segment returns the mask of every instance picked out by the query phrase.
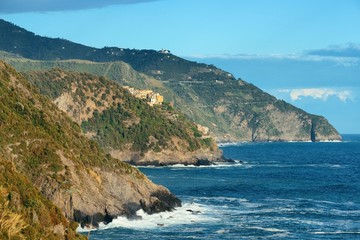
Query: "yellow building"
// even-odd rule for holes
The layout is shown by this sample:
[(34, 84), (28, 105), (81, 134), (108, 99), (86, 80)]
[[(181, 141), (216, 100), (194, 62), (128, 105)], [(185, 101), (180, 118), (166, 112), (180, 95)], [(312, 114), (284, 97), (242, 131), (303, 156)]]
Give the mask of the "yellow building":
[(147, 99), (152, 95), (154, 94), (152, 90), (135, 90), (133, 95), (138, 98), (143, 99)]
[(155, 105), (161, 105), (163, 102), (163, 96), (158, 93), (155, 93), (151, 95), (150, 98), (147, 99), (149, 100), (148, 104), (152, 106)]
[(142, 99), (146, 99), (148, 104), (152, 106), (155, 105), (161, 105), (163, 102), (163, 96), (158, 93), (154, 93), (153, 91), (148, 89), (146, 90), (139, 90), (128, 86), (124, 86), (123, 88), (127, 90), (134, 96), (137, 98)]

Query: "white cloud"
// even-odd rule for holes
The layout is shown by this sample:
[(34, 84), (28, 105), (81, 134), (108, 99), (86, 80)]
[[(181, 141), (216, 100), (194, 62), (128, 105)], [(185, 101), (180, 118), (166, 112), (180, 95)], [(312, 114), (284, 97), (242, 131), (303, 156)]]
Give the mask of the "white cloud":
[(302, 89), (283, 89), (279, 90), (279, 92), (284, 93), (289, 93), (290, 97), (293, 101), (301, 100), (303, 96), (304, 97), (310, 97), (314, 99), (319, 99), (325, 101), (330, 97), (333, 96), (337, 97), (340, 101), (345, 102), (350, 99), (352, 99), (352, 92), (348, 90), (343, 90), (327, 88), (306, 88)]
[(322, 61), (332, 62), (345, 67), (349, 67), (356, 66), (360, 64), (360, 44), (354, 43), (348, 43), (341, 45), (333, 45), (323, 49), (319, 49), (304, 51), (300, 53), (278, 54), (226, 54), (204, 55), (202, 54), (198, 55), (188, 56), (186, 57), (201, 59), (209, 59), (209, 58), (233, 60), (280, 60), (295, 61), (318, 62), (324, 62)]
[(356, 43), (346, 43), (348, 44), (336, 45), (332, 45), (327, 48), (321, 49), (310, 50), (305, 52), (305, 54), (310, 55), (324, 56), (343, 57), (351, 57), (360, 58), (360, 44)]
[(233, 55), (229, 54), (207, 55), (201, 55), (197, 54), (199, 55), (185, 56), (185, 58), (206, 59), (217, 59), (240, 60), (282, 60), (314, 62), (324, 62), (322, 61), (332, 62), (345, 67), (357, 66), (360, 62), (360, 58), (356, 57), (332, 56), (311, 55), (303, 54), (270, 54), (266, 55), (250, 54), (239, 54)]

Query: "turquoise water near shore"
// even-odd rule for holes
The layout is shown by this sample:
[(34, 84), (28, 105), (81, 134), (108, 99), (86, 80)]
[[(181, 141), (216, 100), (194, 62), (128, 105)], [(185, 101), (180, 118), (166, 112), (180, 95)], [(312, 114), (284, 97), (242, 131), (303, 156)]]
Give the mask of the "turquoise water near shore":
[(215, 166), (193, 167), (180, 166), (140, 169), (156, 183), (166, 186), (183, 201), (184, 206), (172, 212), (150, 215), (139, 212), (143, 219), (139, 221), (131, 221), (124, 218), (118, 218), (108, 225), (99, 230), (91, 232), (90, 239), (360, 239), (360, 135), (343, 135), (344, 142), (309, 143), (294, 142), (290, 143), (243, 143), (222, 147), (225, 157), (242, 161), (231, 165), (222, 164)]

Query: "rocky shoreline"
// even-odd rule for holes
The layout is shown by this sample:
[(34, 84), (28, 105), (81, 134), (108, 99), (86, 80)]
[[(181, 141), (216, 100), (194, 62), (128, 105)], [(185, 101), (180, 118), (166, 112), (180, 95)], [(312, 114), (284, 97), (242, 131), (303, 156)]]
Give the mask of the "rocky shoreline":
[(186, 161), (176, 162), (177, 161), (165, 162), (163, 161), (161, 162), (157, 160), (136, 162), (134, 161), (127, 162), (130, 164), (134, 166), (142, 167), (147, 166), (161, 167), (178, 165), (180, 164), (184, 166), (197, 166), (195, 167), (204, 166), (208, 166), (215, 165), (219, 163), (230, 163), (228, 164), (236, 163), (236, 161), (232, 159), (226, 158), (223, 156), (220, 157), (215, 159), (200, 158), (202, 159), (194, 159), (190, 161)]
[(124, 210), (120, 213), (112, 212), (108, 209), (105, 208), (103, 212), (98, 212), (86, 213), (80, 210), (74, 210), (74, 216), (73, 214), (74, 221), (78, 222), (81, 228), (90, 229), (94, 229), (98, 228), (100, 223), (107, 224), (111, 222), (114, 219), (120, 216), (124, 216), (129, 219), (134, 220), (141, 220), (141, 216), (137, 216), (137, 211), (142, 209), (146, 213), (150, 215), (153, 214), (168, 211), (172, 211), (176, 208), (182, 206), (181, 200), (174, 195), (167, 192), (162, 191), (158, 191), (151, 194), (151, 202), (149, 202), (144, 199), (140, 199), (138, 203), (134, 202), (129, 202), (123, 205)]
[(286, 142), (290, 143), (295, 142), (303, 143), (307, 142), (311, 143), (312, 142), (341, 142), (343, 141), (341, 137), (340, 138), (328, 139), (323, 139), (315, 141), (300, 139), (302, 140), (262, 140), (250, 141), (246, 140), (232, 141), (219, 141), (218, 144), (219, 147), (230, 146), (237, 145), (245, 143), (263, 143), (282, 142)]

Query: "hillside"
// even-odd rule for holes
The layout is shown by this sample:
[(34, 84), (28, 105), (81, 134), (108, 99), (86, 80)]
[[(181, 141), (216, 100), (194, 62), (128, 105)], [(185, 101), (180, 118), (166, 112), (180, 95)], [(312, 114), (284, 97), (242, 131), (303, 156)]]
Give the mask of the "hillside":
[(24, 75), (40, 89), (41, 93), (50, 97), (57, 106), (80, 124), (85, 134), (95, 140), (111, 154), (120, 160), (130, 162), (137, 165), (151, 164), (164, 165), (177, 163), (192, 164), (198, 164), (207, 160), (212, 161), (221, 159), (221, 153), (212, 139), (207, 135), (201, 133), (195, 124), (190, 121), (182, 114), (167, 104), (150, 106), (141, 99), (136, 98), (118, 84), (105, 78), (89, 74), (64, 71), (60, 69), (53, 69), (49, 71), (38, 71), (28, 72)]
[[(0, 50), (32, 59), (53, 61), (31, 62), (12, 59), (20, 69), (35, 70), (49, 65), (62, 64), (65, 69), (75, 70), (79, 68), (84, 68), (87, 63), (99, 70), (90, 70), (100, 76), (106, 76), (124, 85), (139, 86), (148, 78), (157, 81), (146, 81), (151, 87), (165, 96), (166, 101), (171, 102), (194, 121), (209, 128), (215, 135), (217, 141), (285, 141), (296, 140), (300, 141), (341, 140), (340, 136), (336, 130), (325, 118), (307, 113), (264, 92), (252, 85), (240, 79), (235, 79), (232, 75), (213, 66), (189, 61), (173, 55), (167, 51), (141, 50), (134, 50), (119, 48), (109, 48), (97, 49), (76, 44), (66, 40), (43, 38), (4, 21), (0, 21), (1, 28), (0, 41)], [(126, 73), (126, 78), (121, 74), (123, 69), (117, 70), (119, 65), (115, 61), (123, 61), (131, 66)], [(71, 61), (73, 65), (54, 61), (64, 59), (78, 59), (94, 61), (90, 63)], [(38, 49), (33, 52), (29, 49)]]
[[(67, 219), (79, 222), (83, 225), (88, 224), (97, 226), (100, 221), (109, 222), (115, 217), (121, 215), (132, 217), (139, 208), (149, 213), (170, 210), (179, 205), (180, 201), (165, 188), (154, 184), (136, 168), (115, 159), (105, 152), (93, 141), (88, 140), (82, 133), (79, 125), (74, 122), (46, 97), (42, 96), (26, 79), (7, 64), (0, 60), (0, 156), (2, 160), (1, 171), (5, 165), (11, 164), (13, 171), (27, 178), (43, 195), (57, 206)], [(13, 178), (4, 178), (2, 174), (0, 180), (6, 191), (11, 191), (12, 183), (19, 187), (25, 180)], [(38, 197), (29, 200), (29, 206), (35, 206), (36, 211), (43, 209), (47, 206), (51, 208), (50, 203), (42, 204)], [(46, 222), (38, 222), (46, 226)], [(64, 230), (67, 225), (63, 225)]]
[(41, 194), (38, 189), (33, 186), (29, 181), (27, 177), (17, 171), (11, 161), (7, 161), (0, 157), (0, 239), (86, 239), (82, 235), (76, 234), (76, 230), (77, 224), (73, 222), (69, 222), (61, 213), (60, 209), (58, 208)]

